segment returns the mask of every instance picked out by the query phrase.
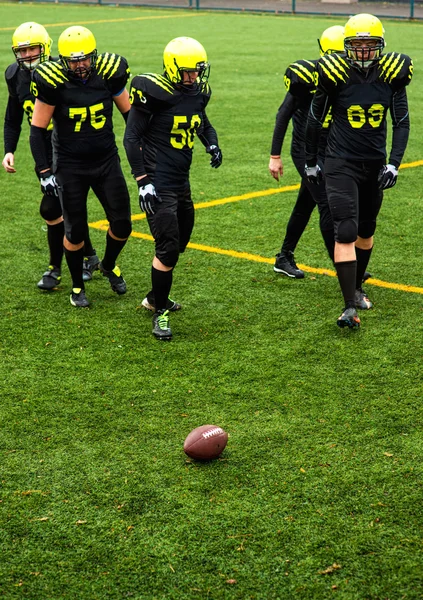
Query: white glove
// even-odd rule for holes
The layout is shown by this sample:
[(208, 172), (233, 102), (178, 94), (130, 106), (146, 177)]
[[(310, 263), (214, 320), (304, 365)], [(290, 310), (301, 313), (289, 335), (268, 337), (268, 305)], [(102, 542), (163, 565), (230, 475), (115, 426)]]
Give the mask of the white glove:
[(323, 174), (321, 169), (319, 165), (317, 163), (315, 166), (311, 167), (307, 166), (307, 163), (305, 166), (305, 170), (304, 172), (306, 177), (309, 182), (316, 185), (320, 184), (323, 178)]
[(41, 190), (43, 194), (52, 197), (58, 197), (58, 188), (57, 183), (55, 177), (51, 172), (51, 170), (49, 170), (40, 174), (40, 178)]
[(378, 177), (379, 190), (380, 188), (382, 190), (387, 189), (394, 187), (397, 181), (398, 169), (394, 165), (388, 164), (381, 168)]
[(157, 208), (157, 204), (160, 200), (157, 195), (155, 188), (153, 184), (148, 177), (143, 177), (142, 179), (137, 181), (139, 188), (139, 203), (141, 211), (151, 215), (155, 214)]

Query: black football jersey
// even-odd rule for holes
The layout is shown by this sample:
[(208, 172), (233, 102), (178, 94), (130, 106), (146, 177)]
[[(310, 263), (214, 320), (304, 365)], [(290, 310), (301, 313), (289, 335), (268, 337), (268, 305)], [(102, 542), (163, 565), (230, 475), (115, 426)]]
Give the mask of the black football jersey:
[(413, 64), (409, 56), (392, 52), (382, 56), (376, 65), (366, 70), (362, 70), (354, 66), (342, 56), (335, 54), (322, 56), (317, 65), (318, 85), (329, 98), (332, 110), (332, 122), (327, 142), (326, 157), (343, 158), (351, 160), (384, 160), (386, 156), (386, 116), (392, 105), (394, 94), (403, 89), (410, 83), (413, 71)]
[(146, 113), (150, 118), (147, 129), (142, 140), (143, 159), (146, 172), (154, 181), (156, 187), (169, 189), (182, 187), (187, 182), (193, 154), (194, 139), (198, 129), (202, 127), (205, 117), (205, 109), (212, 94), (209, 85), (205, 83), (195, 90), (185, 89), (181, 86), (173, 86), (164, 75), (146, 73), (133, 78), (130, 89), (131, 112), (133, 109), (145, 118)]
[(45, 62), (38, 66), (33, 75), (34, 92), (39, 100), (55, 107), (53, 115), (53, 143), (55, 158), (58, 164), (66, 164), (91, 165), (100, 163), (117, 153), (112, 121), (113, 97), (117, 95), (124, 89), (129, 77), (129, 69), (126, 59), (116, 54), (105, 53), (98, 56), (95, 68), (86, 81), (70, 76), (61, 63)]
[[(316, 91), (317, 79), (316, 66), (319, 60), (300, 60), (290, 64), (286, 70), (284, 77), (284, 81), (287, 92), (291, 93), (298, 101), (298, 107), (292, 117), (293, 131), (291, 149), (291, 155), (296, 156), (303, 157), (305, 144), (305, 132), (308, 114), (311, 102)], [(319, 155), (324, 156), (327, 138), (328, 129), (331, 118), (331, 113), (329, 112), (325, 120), (319, 142)]]
[[(18, 64), (14, 62), (5, 70), (5, 79), (7, 84), (9, 95), (6, 109), (4, 127), (5, 153), (15, 151), (20, 134), (23, 117), (25, 113), (30, 126), (34, 108), (35, 98), (31, 86), (31, 71), (19, 68)], [(48, 129), (51, 130), (54, 124), (50, 123)]]

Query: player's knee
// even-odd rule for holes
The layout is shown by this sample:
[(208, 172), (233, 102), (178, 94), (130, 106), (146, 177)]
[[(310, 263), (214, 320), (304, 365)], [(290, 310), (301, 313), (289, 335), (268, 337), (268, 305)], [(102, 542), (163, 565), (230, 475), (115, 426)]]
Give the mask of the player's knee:
[(45, 221), (53, 221), (61, 217), (62, 213), (62, 209), (58, 198), (44, 195), (41, 202), (40, 207), (40, 214)]
[(370, 220), (366, 221), (360, 222), (358, 230), (358, 234), (361, 238), (366, 239), (370, 238), (374, 235), (376, 228), (376, 220)]
[(358, 233), (356, 223), (351, 219), (347, 219), (338, 223), (336, 241), (340, 243), (352, 243), (356, 241)]
[(161, 262), (166, 266), (171, 268), (175, 267), (178, 261), (179, 257), (179, 250), (176, 248), (169, 248), (160, 258)]
[(121, 239), (125, 239), (129, 237), (131, 233), (132, 229), (132, 222), (128, 219), (120, 219), (122, 220), (117, 220), (110, 224), (110, 228), (113, 235), (117, 238)]
[(70, 229), (66, 229), (66, 237), (69, 242), (74, 245), (81, 244), (85, 239), (87, 230), (87, 226), (86, 222), (82, 221), (71, 225)]

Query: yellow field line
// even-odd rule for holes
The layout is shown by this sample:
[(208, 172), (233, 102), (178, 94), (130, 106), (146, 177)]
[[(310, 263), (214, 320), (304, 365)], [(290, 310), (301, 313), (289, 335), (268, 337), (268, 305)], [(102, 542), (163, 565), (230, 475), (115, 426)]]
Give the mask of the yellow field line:
[[(76, 24), (81, 25), (92, 24), (111, 23), (123, 22), (132, 21), (139, 21), (155, 19), (161, 19), (194, 17), (198, 17), (200, 15), (197, 13), (189, 13), (179, 14), (174, 13), (169, 15), (155, 15), (139, 17), (131, 17), (115, 19), (89, 20), (83, 21), (78, 20)], [(48, 28), (57, 27), (63, 27), (75, 25), (75, 21), (71, 22), (56, 23), (44, 24), (44, 27)], [(15, 31), (16, 27), (15, 26), (11, 27), (4, 27), (0, 28), (0, 31)]]
[[(301, 186), (298, 184), (294, 185), (248, 193), (241, 195), (224, 198), (195, 204), (196, 209), (206, 208), (249, 199), (259, 197), (267, 196), (279, 193), (297, 190)], [(223, 255), (246, 260), (269, 264), (274, 264), (274, 258), (268, 258), (245, 252), (240, 252), (233, 250), (226, 250), (221, 248), (192, 243), (190, 241), (188, 248), (210, 253)], [(370, 285), (412, 293), (423, 294), (423, 288), (415, 286), (387, 282), (375, 278), (371, 278), (366, 281), (366, 285)], [(336, 272), (330, 269), (316, 268), (301, 264), (298, 264), (299, 268), (308, 273), (326, 275), (336, 278)], [(108, 230), (108, 220), (101, 220), (99, 221), (90, 223), (89, 226), (95, 229)], [(152, 241), (154, 241), (151, 235), (138, 232), (132, 232), (131, 237)], [(423, 160), (403, 164), (400, 168), (411, 168), (423, 165)], [(146, 217), (145, 213), (132, 215), (132, 221), (144, 220)]]
[[(269, 258), (245, 252), (241, 252), (233, 250), (227, 250), (216, 247), (189, 242), (188, 248), (205, 252), (227, 256), (234, 258), (273, 265), (275, 258)], [(374, 278), (371, 278), (366, 281), (366, 286), (370, 285), (412, 293), (423, 294), (423, 288), (419, 287), (388, 282)], [(336, 272), (330, 269), (318, 268), (311, 267), (307, 265), (298, 264), (298, 267), (307, 272), (314, 274), (327, 275), (332, 277), (336, 277)], [(138, 232), (132, 232), (131, 237), (150, 241), (154, 241), (152, 235)], [(108, 226), (108, 221), (99, 221), (89, 225), (96, 229), (107, 230)]]

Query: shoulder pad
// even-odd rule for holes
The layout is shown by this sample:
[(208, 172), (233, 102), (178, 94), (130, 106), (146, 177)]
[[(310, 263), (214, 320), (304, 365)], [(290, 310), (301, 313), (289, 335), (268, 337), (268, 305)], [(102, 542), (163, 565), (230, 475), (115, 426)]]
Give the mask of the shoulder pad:
[(106, 52), (98, 56), (96, 63), (96, 71), (98, 75), (104, 79), (113, 96), (117, 94), (125, 88), (130, 75), (128, 64), (125, 58), (117, 54), (111, 54)]
[(335, 54), (327, 54), (320, 58), (317, 64), (318, 80), (317, 84), (328, 92), (341, 83), (345, 83), (348, 79), (349, 75), (350, 66), (342, 55), (333, 53)]
[(14, 62), (8, 66), (5, 72), (5, 78), (7, 82), (11, 81), (15, 76), (19, 70), (19, 66), (17, 62)]
[(57, 88), (67, 81), (69, 81), (66, 75), (64, 67), (59, 63), (51, 61), (47, 61), (38, 65), (33, 74), (33, 79), (39, 87), (42, 86), (49, 88)]
[(117, 54), (111, 54), (107, 52), (102, 54), (97, 57), (96, 68), (97, 73), (103, 77), (103, 79), (121, 78), (126, 76), (126, 80), (128, 79), (130, 74), (128, 64), (125, 58)]
[(391, 52), (392, 53), (385, 54), (381, 57), (378, 64), (380, 69), (381, 77), (387, 83), (395, 85), (395, 87), (399, 88), (407, 86), (411, 81), (413, 73), (413, 64), (412, 60), (408, 55)]
[(203, 82), (205, 83), (201, 84), (201, 92), (207, 99), (207, 103), (212, 93), (212, 91), (208, 82)]
[(317, 61), (299, 60), (289, 65), (285, 72), (284, 79), (286, 90), (296, 97), (302, 97), (315, 90), (316, 84), (315, 69)]
[(133, 78), (130, 89), (130, 102), (135, 106), (147, 110), (154, 111), (154, 106), (158, 103), (165, 103), (170, 102), (173, 98), (175, 93), (175, 89), (168, 79), (161, 75), (152, 73), (146, 73)]

